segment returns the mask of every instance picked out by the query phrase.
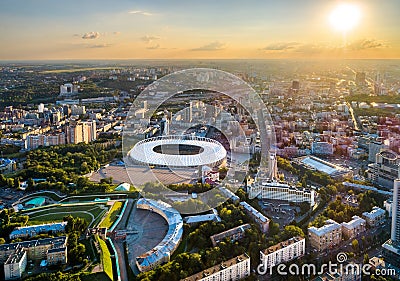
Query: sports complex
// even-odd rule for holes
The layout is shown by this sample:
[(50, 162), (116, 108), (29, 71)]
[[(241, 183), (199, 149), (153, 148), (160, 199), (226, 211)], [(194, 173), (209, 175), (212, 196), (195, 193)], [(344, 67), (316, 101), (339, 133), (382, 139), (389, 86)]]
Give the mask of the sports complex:
[(169, 136), (164, 136), (149, 138), (141, 141), (135, 144), (128, 154), (130, 158), (135, 164), (159, 167), (183, 168), (192, 167), (197, 167), (205, 165), (212, 167), (217, 166), (224, 162), (227, 156), (227, 152), (221, 143), (209, 138), (184, 135), (167, 135)]

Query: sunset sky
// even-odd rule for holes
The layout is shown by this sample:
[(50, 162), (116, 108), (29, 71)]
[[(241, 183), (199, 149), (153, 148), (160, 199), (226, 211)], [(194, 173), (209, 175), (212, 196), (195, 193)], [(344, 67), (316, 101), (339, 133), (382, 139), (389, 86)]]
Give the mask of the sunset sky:
[[(400, 0), (368, 0), (350, 1), (316, 0), (247, 1), (225, 0), (146, 0), (136, 1), (70, 0), (66, 1), (46, 0), (0, 0), (0, 60), (49, 59), (148, 59), (234, 58), (400, 58)], [(337, 29), (330, 20), (330, 16), (336, 7), (344, 3), (351, 5), (359, 11), (359, 19), (353, 28), (345, 32)]]

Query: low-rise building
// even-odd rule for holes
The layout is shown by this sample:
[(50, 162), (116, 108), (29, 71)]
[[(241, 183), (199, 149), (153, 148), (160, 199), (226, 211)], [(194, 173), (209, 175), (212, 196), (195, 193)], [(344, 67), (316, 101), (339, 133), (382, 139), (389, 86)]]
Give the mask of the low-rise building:
[(305, 238), (297, 236), (287, 240), (270, 247), (261, 251), (260, 252), (260, 263), (264, 265), (264, 270), (295, 259), (299, 258), (305, 254)]
[(65, 248), (64, 255), (65, 253), (64, 263), (68, 262), (67, 261), (66, 251), (67, 251), (67, 236), (63, 236), (59, 237), (35, 240), (13, 243), (0, 245), (0, 263), (4, 263), (7, 259), (21, 249), (27, 253), (27, 260), (40, 260), (47, 259), (49, 250), (63, 248)]
[(249, 276), (251, 271), (250, 270), (250, 257), (245, 254), (239, 256), (229, 260), (221, 263), (189, 277), (183, 279), (180, 281), (223, 281), (240, 280)]
[(351, 221), (342, 223), (342, 233), (344, 238), (346, 239), (350, 239), (355, 237), (366, 230), (366, 221), (358, 216), (353, 216)]
[(244, 224), (239, 226), (225, 231), (214, 235), (210, 236), (210, 238), (214, 247), (220, 242), (226, 238), (228, 238), (232, 241), (234, 241), (239, 240), (245, 236), (245, 232), (246, 230), (251, 228), (250, 224)]
[(244, 202), (240, 202), (240, 205), (243, 206), (247, 214), (259, 225), (261, 230), (263, 233), (267, 233), (269, 228), (269, 224), (270, 220), (265, 216), (250, 205), (248, 203)]
[(64, 247), (49, 249), (47, 252), (47, 261), (48, 265), (66, 264), (67, 262), (67, 248), (66, 246)]
[(333, 144), (328, 142), (323, 142), (317, 141), (319, 142), (312, 142), (311, 146), (311, 150), (312, 154), (321, 155), (332, 155), (334, 151)]
[(316, 250), (321, 251), (332, 248), (340, 243), (342, 239), (342, 225), (330, 219), (325, 222), (325, 225), (319, 228), (313, 227), (308, 228), (308, 233), (311, 246)]
[(16, 166), (16, 161), (11, 159), (1, 158), (0, 159), (0, 174), (10, 173), (16, 170), (17, 164)]
[(295, 203), (308, 202), (312, 207), (315, 203), (315, 191), (311, 189), (304, 188), (300, 188), (292, 186), (287, 183), (283, 183), (266, 179), (257, 179), (249, 188), (250, 197), (256, 197), (260, 199), (280, 200)]
[(303, 156), (305, 157), (294, 158), (293, 163), (303, 169), (312, 170), (316, 170), (324, 173), (328, 175), (333, 178), (337, 179), (352, 178), (353, 174), (352, 170), (343, 167), (319, 158), (314, 156)]
[(379, 225), (383, 223), (385, 219), (386, 214), (384, 210), (376, 206), (374, 207), (373, 207), (371, 212), (364, 212), (362, 215), (365, 220), (370, 227), (374, 227)]
[(35, 236), (40, 234), (47, 233), (57, 234), (58, 233), (62, 233), (65, 231), (65, 227), (67, 223), (68, 222), (61, 222), (59, 223), (54, 223), (39, 225), (34, 225), (23, 227), (18, 227), (13, 230), (10, 234), (9, 236), (12, 241), (12, 239), (21, 238), (27, 238)]

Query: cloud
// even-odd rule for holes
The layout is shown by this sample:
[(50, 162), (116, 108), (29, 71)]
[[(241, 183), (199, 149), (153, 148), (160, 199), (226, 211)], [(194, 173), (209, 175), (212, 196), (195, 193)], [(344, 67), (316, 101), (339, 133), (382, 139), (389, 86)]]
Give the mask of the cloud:
[(295, 46), (299, 45), (301, 43), (293, 42), (280, 42), (278, 43), (272, 43), (261, 49), (261, 50), (272, 51), (283, 51), (295, 48)]
[(145, 11), (137, 10), (132, 10), (134, 11), (129, 11), (129, 14), (133, 14), (147, 16), (151, 16), (154, 14)]
[(151, 50), (160, 49), (160, 45), (158, 44), (155, 45), (146, 47), (148, 48), (147, 49)]
[(191, 49), (193, 51), (215, 51), (222, 50), (226, 48), (226, 44), (218, 41), (215, 41), (208, 44), (197, 48)]
[(331, 47), (324, 44), (318, 44), (310, 43), (308, 44), (301, 44), (297, 46), (294, 50), (295, 52), (307, 54), (314, 54), (321, 53), (329, 51), (332, 51), (338, 48)]
[(372, 39), (362, 39), (353, 42), (347, 45), (347, 48), (353, 50), (364, 50), (369, 49), (386, 48), (388, 47), (386, 43), (380, 40)]
[(88, 45), (87, 48), (107, 48), (112, 46), (112, 44), (102, 43), (104, 44), (100, 44)]
[(140, 39), (146, 43), (147, 43), (147, 44), (160, 39), (160, 37), (156, 36), (144, 35), (146, 36), (141, 37)]
[(113, 35), (120, 35), (122, 33), (119, 31), (115, 31), (114, 30)]
[(100, 33), (98, 32), (89, 32), (85, 33), (82, 37), (82, 39), (96, 39), (100, 37)]

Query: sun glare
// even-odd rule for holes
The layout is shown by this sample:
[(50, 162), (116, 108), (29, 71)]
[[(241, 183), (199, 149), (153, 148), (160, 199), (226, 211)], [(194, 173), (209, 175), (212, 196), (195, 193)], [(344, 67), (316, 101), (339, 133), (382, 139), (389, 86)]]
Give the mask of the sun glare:
[(350, 4), (341, 4), (335, 8), (331, 13), (329, 19), (329, 20), (331, 24), (335, 29), (339, 31), (346, 32), (354, 28), (358, 23), (361, 15), (360, 10), (356, 5)]

